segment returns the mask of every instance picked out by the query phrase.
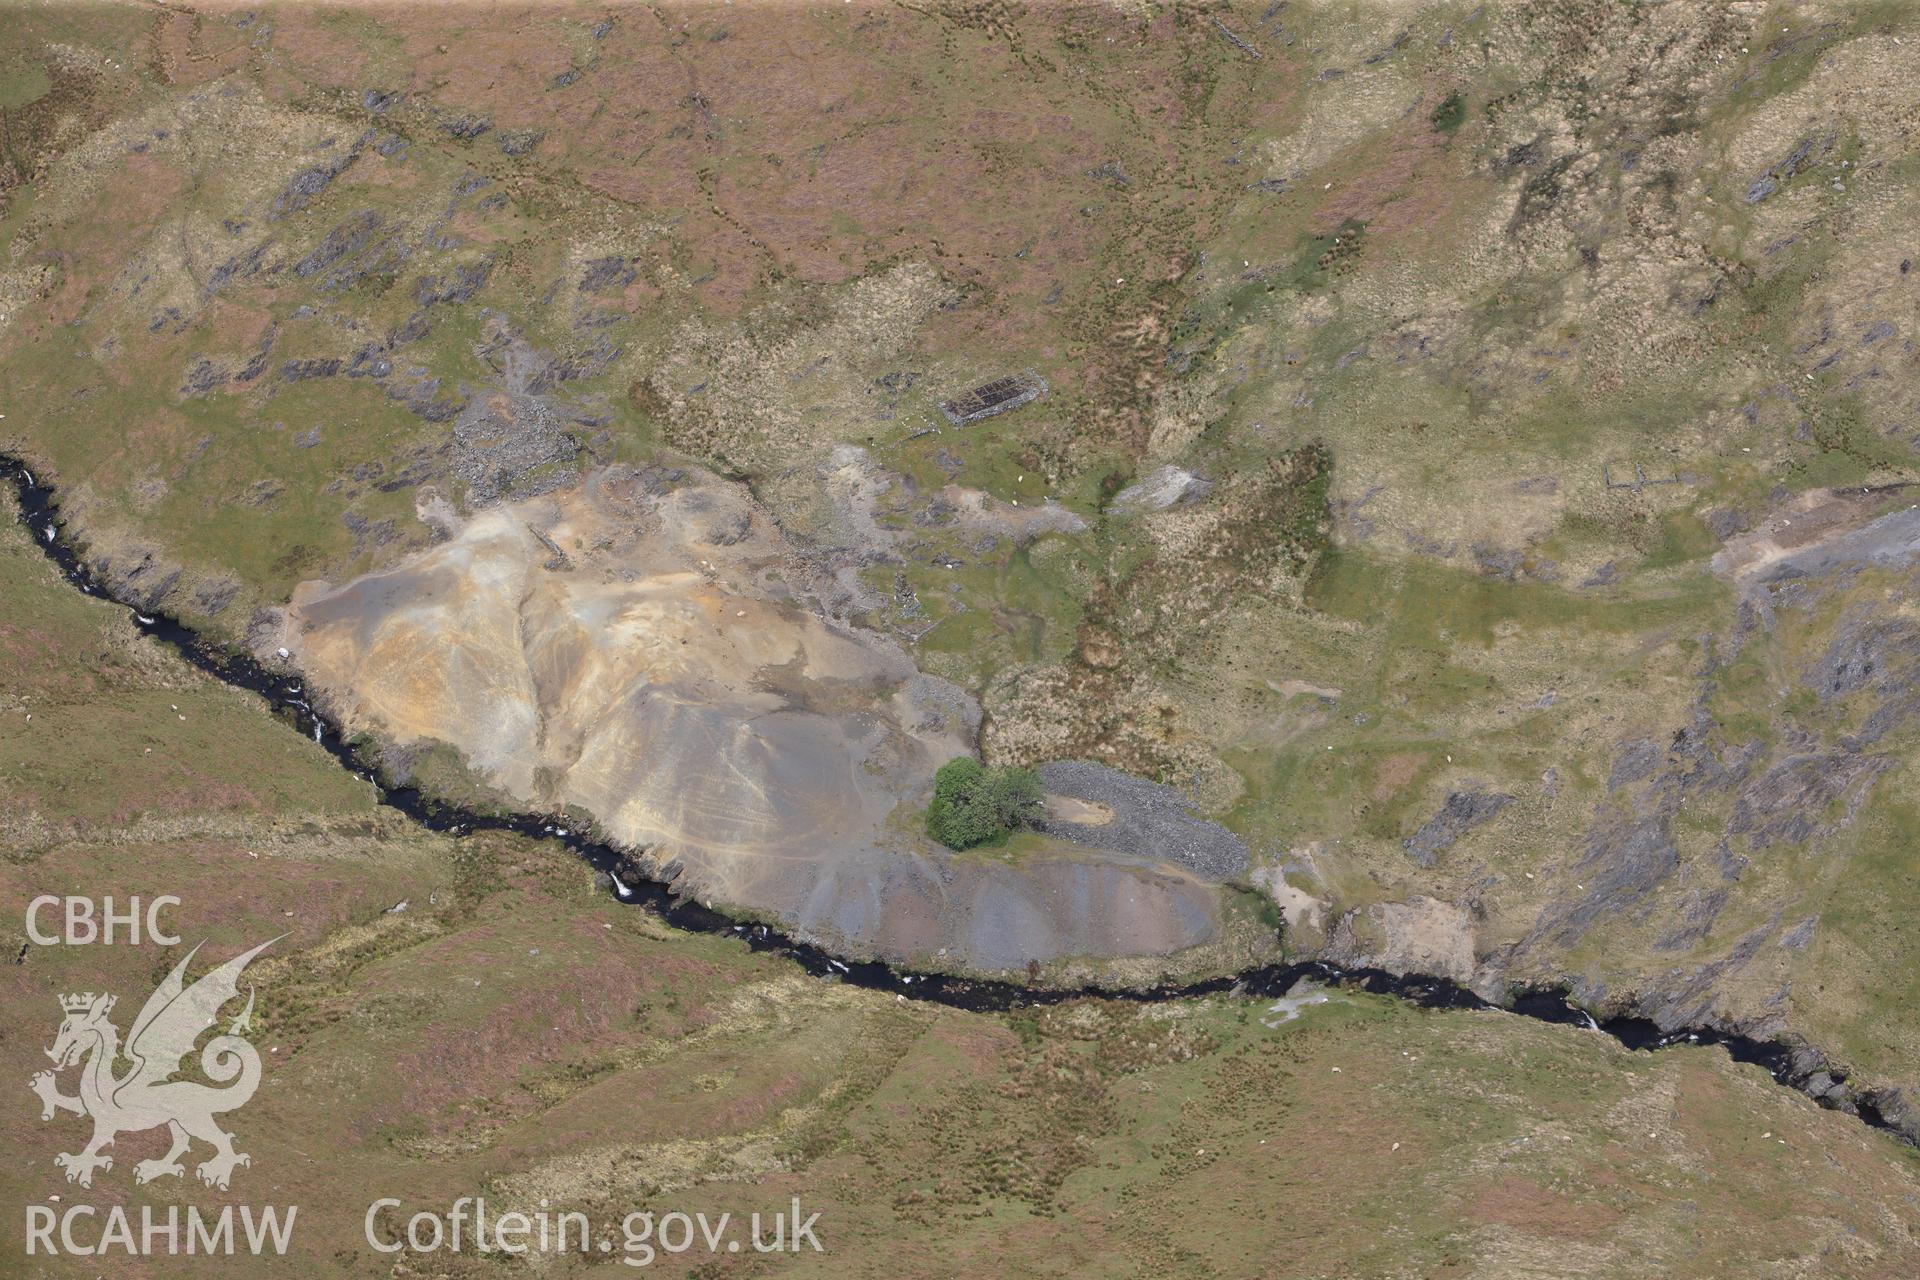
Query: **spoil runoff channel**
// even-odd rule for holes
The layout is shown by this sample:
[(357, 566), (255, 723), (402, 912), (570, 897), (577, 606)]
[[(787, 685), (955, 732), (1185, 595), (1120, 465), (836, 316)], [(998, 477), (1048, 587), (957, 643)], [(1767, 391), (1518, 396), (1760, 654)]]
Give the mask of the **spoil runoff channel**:
[[(1735, 1061), (1761, 1066), (1777, 1082), (1835, 1105), (1809, 1088), (1815, 1074), (1843, 1082), (1844, 1076), (1831, 1065), (1804, 1072), (1794, 1065), (1795, 1045), (1706, 1027), (1664, 1029), (1650, 1019), (1633, 1016), (1598, 1017), (1572, 1002), (1561, 988), (1518, 990), (1498, 1004), (1449, 979), (1314, 961), (1272, 964), (1204, 980), (1140, 987), (1035, 988), (1014, 982), (908, 970), (875, 961), (844, 957), (760, 923), (744, 923), (672, 891), (671, 883), (646, 877), (626, 853), (577, 829), (571, 821), (529, 814), (480, 813), (441, 803), (410, 785), (384, 785), (373, 777), (340, 732), (313, 708), (302, 678), (274, 672), (241, 651), (216, 646), (169, 614), (115, 598), (64, 531), (56, 492), (16, 456), (0, 453), (0, 476), (10, 482), (30, 537), (74, 589), (127, 609), (135, 626), (205, 673), (264, 698), (275, 717), (317, 743), (342, 766), (376, 787), (380, 800), (428, 829), (456, 836), (478, 831), (498, 831), (559, 842), (607, 878), (619, 903), (650, 911), (680, 930), (737, 936), (754, 951), (780, 954), (815, 977), (975, 1012), (999, 1012), (1093, 998), (1142, 1003), (1224, 995), (1252, 999), (1278, 999), (1304, 980), (1394, 997), (1428, 1009), (1498, 1011), (1606, 1034), (1632, 1050), (1650, 1051), (1681, 1043), (1722, 1046)], [(1911, 1141), (1869, 1098), (1855, 1096), (1849, 1104), (1861, 1121)]]

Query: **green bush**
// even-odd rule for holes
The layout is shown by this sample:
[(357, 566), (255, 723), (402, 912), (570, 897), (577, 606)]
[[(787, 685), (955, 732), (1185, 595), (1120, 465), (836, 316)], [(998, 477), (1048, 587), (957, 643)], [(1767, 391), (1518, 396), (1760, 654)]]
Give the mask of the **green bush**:
[(935, 793), (926, 815), (929, 836), (958, 851), (1001, 840), (1018, 827), (1036, 820), (1042, 812), (1043, 788), (1037, 775), (1031, 769), (1009, 768), (989, 770), (970, 757), (957, 757), (941, 767), (935, 775)]

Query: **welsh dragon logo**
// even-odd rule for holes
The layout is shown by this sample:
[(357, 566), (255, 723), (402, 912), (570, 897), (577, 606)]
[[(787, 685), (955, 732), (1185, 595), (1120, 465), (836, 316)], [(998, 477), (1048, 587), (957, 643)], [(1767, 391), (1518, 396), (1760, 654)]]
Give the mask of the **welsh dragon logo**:
[[(245, 952), (187, 985), (184, 973), (200, 948), (197, 944), (145, 1001), (123, 1049), (117, 1027), (108, 1019), (117, 997), (91, 993), (61, 996), (64, 1018), (52, 1047), (46, 1051), (56, 1067), (34, 1075), (29, 1085), (43, 1102), (43, 1121), (62, 1111), (93, 1118), (93, 1136), (80, 1152), (55, 1156), (68, 1181), (90, 1187), (95, 1169), (112, 1169), (112, 1157), (103, 1153), (118, 1135), (166, 1125), (173, 1145), (163, 1157), (136, 1163), (136, 1183), (185, 1173), (181, 1160), (195, 1138), (212, 1146), (215, 1153), (195, 1169), (201, 1182), (225, 1190), (236, 1167), (252, 1163), (214, 1119), (217, 1115), (238, 1109), (252, 1099), (261, 1078), (260, 1054), (241, 1034), (249, 1029), (254, 1000), (250, 990), (245, 1010), (201, 1049), (199, 1061), (205, 1076), (223, 1087), (173, 1078), (223, 1005), (238, 995), (238, 981), (246, 966), (277, 938)], [(60, 1094), (55, 1073), (80, 1065), (77, 1096)], [(113, 1073), (122, 1054), (132, 1064), (122, 1075)]]

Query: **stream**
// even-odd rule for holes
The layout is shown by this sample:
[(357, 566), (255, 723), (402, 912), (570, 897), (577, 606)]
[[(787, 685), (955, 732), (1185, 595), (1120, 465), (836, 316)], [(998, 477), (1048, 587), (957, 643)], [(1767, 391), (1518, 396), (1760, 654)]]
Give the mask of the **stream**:
[(1633, 1050), (1652, 1050), (1679, 1043), (1723, 1046), (1736, 1061), (1761, 1066), (1779, 1083), (1816, 1097), (1823, 1108), (1849, 1110), (1866, 1123), (1911, 1141), (1868, 1096), (1857, 1096), (1843, 1108), (1808, 1088), (1814, 1074), (1845, 1080), (1838, 1068), (1802, 1072), (1793, 1065), (1795, 1043), (1763, 1040), (1706, 1027), (1665, 1030), (1649, 1019), (1630, 1016), (1599, 1018), (1569, 1001), (1563, 989), (1515, 991), (1509, 1004), (1497, 1004), (1446, 978), (1337, 966), (1318, 961), (1273, 964), (1207, 980), (1136, 988), (1088, 986), (1066, 989), (1034, 988), (1013, 982), (907, 970), (879, 962), (846, 958), (762, 924), (745, 924), (673, 892), (668, 884), (647, 878), (626, 854), (547, 816), (482, 814), (444, 805), (411, 786), (387, 786), (371, 775), (341, 734), (309, 705), (302, 678), (273, 673), (244, 653), (217, 647), (172, 617), (113, 598), (63, 531), (56, 493), (15, 456), (0, 452), (0, 476), (10, 482), (32, 540), (77, 590), (128, 609), (134, 626), (210, 676), (262, 697), (276, 717), (317, 743), (347, 769), (375, 786), (379, 799), (428, 829), (457, 836), (476, 831), (499, 831), (559, 842), (610, 880), (616, 901), (650, 911), (680, 930), (737, 936), (754, 951), (781, 954), (813, 976), (971, 1011), (998, 1012), (1092, 998), (1137, 1002), (1171, 1001), (1220, 994), (1276, 1001), (1304, 979), (1406, 1000), (1422, 1008), (1495, 1011), (1601, 1032)]

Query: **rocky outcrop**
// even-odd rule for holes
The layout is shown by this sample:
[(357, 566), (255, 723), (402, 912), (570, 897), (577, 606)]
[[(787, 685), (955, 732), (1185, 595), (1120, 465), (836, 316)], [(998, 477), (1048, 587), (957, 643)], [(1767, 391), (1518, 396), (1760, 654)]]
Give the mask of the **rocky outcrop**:
[(1491, 819), (1510, 802), (1511, 796), (1479, 790), (1469, 790), (1450, 794), (1440, 810), (1413, 835), (1403, 842), (1408, 856), (1421, 868), (1432, 868), (1442, 854), (1469, 831)]

